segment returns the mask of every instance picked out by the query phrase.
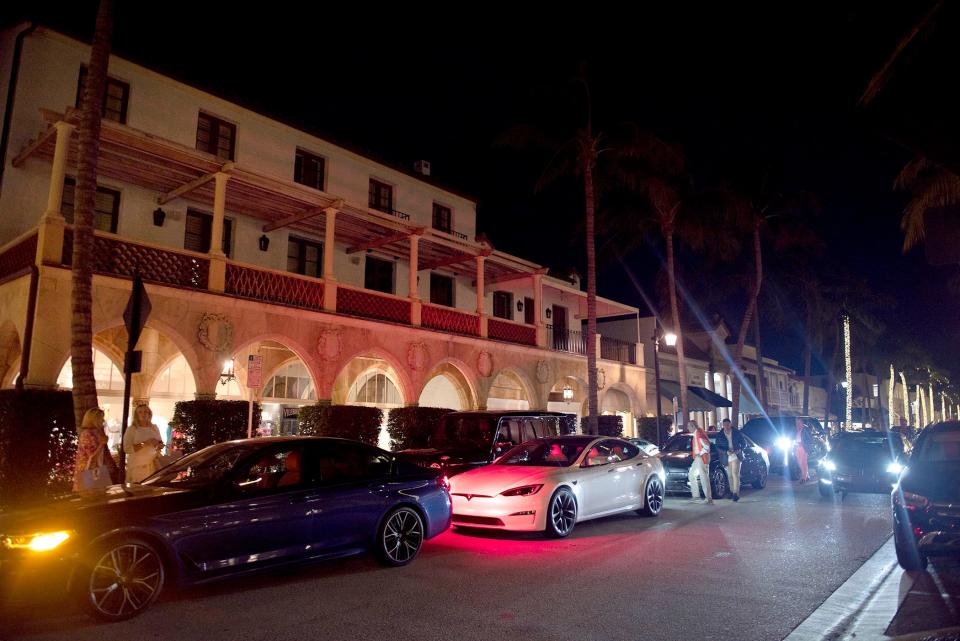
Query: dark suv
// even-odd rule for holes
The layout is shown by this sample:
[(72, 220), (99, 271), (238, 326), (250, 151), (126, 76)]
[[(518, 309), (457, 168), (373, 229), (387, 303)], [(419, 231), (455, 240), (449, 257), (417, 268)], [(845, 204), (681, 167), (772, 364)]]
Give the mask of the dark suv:
[(575, 427), (575, 416), (568, 414), (545, 411), (459, 411), (445, 415), (440, 421), (430, 438), (428, 448), (399, 451), (398, 456), (424, 466), (443, 469), (448, 476), (490, 463), (513, 446), (529, 440), (572, 433)]
[(785, 475), (788, 468), (791, 480), (799, 480), (800, 474), (796, 459), (796, 420), (802, 420), (810, 435), (812, 443), (807, 452), (809, 468), (814, 469), (821, 458), (825, 456), (829, 450), (829, 433), (815, 417), (774, 416), (750, 419), (741, 430), (768, 453), (771, 472), (782, 470)]

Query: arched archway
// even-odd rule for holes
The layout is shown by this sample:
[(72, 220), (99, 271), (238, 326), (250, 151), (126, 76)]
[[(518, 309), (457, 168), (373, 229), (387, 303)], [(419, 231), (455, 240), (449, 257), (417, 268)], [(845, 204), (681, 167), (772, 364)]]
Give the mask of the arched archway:
[(521, 410), (527, 410), (536, 406), (537, 398), (534, 386), (523, 372), (515, 368), (504, 368), (493, 379), (488, 390), (486, 404), (486, 409)]
[(395, 364), (393, 358), (386, 354), (378, 351), (360, 353), (348, 359), (334, 380), (332, 391), (332, 400), (333, 404), (360, 405), (379, 408), (384, 414), (378, 444), (385, 449), (389, 449), (390, 440), (386, 427), (390, 410), (408, 404), (410, 397), (410, 382), (403, 369)]
[(623, 432), (624, 436), (632, 437), (636, 435), (636, 428), (634, 420), (634, 405), (632, 397), (632, 390), (626, 389), (618, 384), (607, 389), (602, 398), (601, 405), (601, 414), (606, 415), (616, 415), (621, 417), (623, 421)]
[(586, 412), (587, 393), (587, 382), (577, 376), (567, 375), (556, 381), (549, 393), (547, 409), (551, 411), (556, 411), (576, 415), (577, 426)]
[(19, 334), (14, 324), (8, 320), (0, 324), (0, 384), (4, 388), (9, 388), (14, 386), (18, 374), (21, 352), (21, 343)]
[(465, 373), (469, 370), (447, 359), (434, 367), (425, 379), (425, 383), (418, 398), (418, 405), (426, 407), (439, 407), (460, 410), (476, 409), (476, 388)]

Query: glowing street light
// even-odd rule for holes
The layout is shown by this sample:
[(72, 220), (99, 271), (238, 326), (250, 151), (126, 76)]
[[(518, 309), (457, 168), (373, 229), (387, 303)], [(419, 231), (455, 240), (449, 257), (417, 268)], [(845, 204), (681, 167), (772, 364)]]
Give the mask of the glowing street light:
[(569, 402), (573, 400), (573, 396), (574, 396), (572, 387), (570, 385), (566, 385), (562, 390), (563, 398), (565, 402)]
[(664, 341), (665, 341), (666, 345), (672, 347), (676, 345), (677, 341), (677, 335), (671, 332), (667, 332), (663, 337)]
[(235, 380), (234, 359), (230, 357), (230, 359), (225, 360), (221, 371), (220, 380), (221, 385), (227, 385), (230, 381)]

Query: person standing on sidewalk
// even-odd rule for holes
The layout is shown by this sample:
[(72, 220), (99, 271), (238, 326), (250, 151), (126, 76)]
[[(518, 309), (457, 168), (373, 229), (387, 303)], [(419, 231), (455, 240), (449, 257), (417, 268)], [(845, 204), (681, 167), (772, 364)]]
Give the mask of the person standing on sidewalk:
[(730, 419), (723, 419), (722, 424), (722, 430), (717, 439), (717, 447), (721, 460), (725, 465), (732, 499), (735, 503), (739, 500), (740, 478), (740, 470), (743, 453), (746, 443), (739, 429), (733, 427)]
[(796, 433), (795, 446), (796, 458), (800, 476), (799, 483), (808, 483), (810, 480), (809, 476), (808, 457), (807, 452), (811, 440), (809, 432), (802, 419), (798, 417), (796, 420)]
[(689, 431), (692, 435), (692, 448), (693, 458), (688, 477), (692, 495), (692, 500), (697, 500), (699, 495), (697, 482), (699, 478), (707, 504), (713, 504), (710, 481), (710, 443), (708, 435), (699, 427), (696, 421), (690, 420), (687, 426)]

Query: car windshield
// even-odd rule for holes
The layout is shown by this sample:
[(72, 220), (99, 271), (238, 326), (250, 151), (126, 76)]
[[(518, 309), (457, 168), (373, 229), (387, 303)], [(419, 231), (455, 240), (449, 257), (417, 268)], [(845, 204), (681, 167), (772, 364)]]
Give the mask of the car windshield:
[(948, 432), (932, 432), (926, 436), (920, 449), (914, 452), (913, 460), (927, 462), (960, 462), (960, 431), (950, 431)]
[(668, 441), (665, 445), (662, 451), (671, 452), (688, 452), (692, 451), (692, 436), (688, 434), (675, 435), (670, 441)]
[(143, 481), (141, 484), (170, 487), (200, 487), (214, 483), (225, 477), (239, 461), (259, 447), (251, 443), (214, 445), (187, 456), (160, 470)]
[(885, 451), (895, 454), (899, 453), (901, 449), (898, 444), (897, 439), (890, 439), (884, 434), (857, 434), (847, 433), (833, 442), (832, 449), (835, 453), (881, 451)]
[(573, 464), (585, 447), (592, 441), (594, 437), (584, 438), (567, 438), (531, 441), (514, 447), (507, 451), (501, 458), (497, 460), (496, 465), (556, 467), (567, 467)]
[(490, 417), (479, 415), (447, 415), (441, 419), (431, 438), (431, 445), (435, 447), (446, 447), (458, 445), (485, 448), (489, 449), (493, 441), (494, 422)]

